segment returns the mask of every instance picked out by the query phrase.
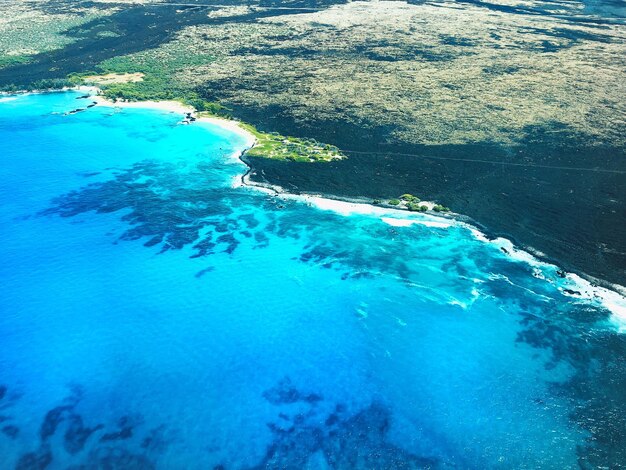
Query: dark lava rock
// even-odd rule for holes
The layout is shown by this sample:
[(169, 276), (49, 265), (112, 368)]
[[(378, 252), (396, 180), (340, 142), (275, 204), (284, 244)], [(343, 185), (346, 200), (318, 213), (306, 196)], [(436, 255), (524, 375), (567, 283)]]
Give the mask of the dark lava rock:
[(575, 290), (567, 289), (563, 289), (563, 293), (564, 292), (571, 295), (581, 295), (581, 292)]

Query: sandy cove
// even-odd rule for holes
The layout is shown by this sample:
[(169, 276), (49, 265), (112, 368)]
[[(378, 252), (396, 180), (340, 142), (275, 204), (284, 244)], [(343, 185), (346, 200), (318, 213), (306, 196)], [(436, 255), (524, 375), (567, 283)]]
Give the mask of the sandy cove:
[[(198, 122), (206, 122), (238, 134), (245, 138), (245, 151), (253, 147), (257, 141), (254, 135), (241, 127), (239, 121), (211, 116), (198, 116), (196, 110), (192, 106), (186, 105), (178, 101), (138, 101), (134, 102), (120, 101), (112, 101), (98, 94), (91, 96), (98, 106), (103, 106), (117, 108), (145, 108), (156, 109), (171, 113), (186, 115), (191, 115)], [(84, 91), (96, 92), (100, 89), (90, 87)]]

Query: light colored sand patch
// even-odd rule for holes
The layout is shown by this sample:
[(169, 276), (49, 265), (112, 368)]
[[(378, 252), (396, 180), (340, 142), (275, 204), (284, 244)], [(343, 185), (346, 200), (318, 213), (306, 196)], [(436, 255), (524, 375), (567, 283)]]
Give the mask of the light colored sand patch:
[(104, 85), (107, 84), (134, 83), (143, 81), (144, 74), (139, 72), (137, 73), (125, 73), (121, 74), (117, 73), (111, 73), (103, 75), (94, 75), (85, 77), (85, 82), (91, 82)]
[(98, 105), (119, 108), (150, 108), (162, 110), (168, 112), (183, 114), (192, 113), (196, 110), (192, 107), (181, 103), (177, 101), (135, 101), (131, 102), (123, 101), (114, 101), (109, 100), (103, 96), (99, 95), (94, 97), (94, 101), (96, 101)]
[[(156, 109), (172, 113), (180, 114), (182, 119), (187, 114), (195, 115), (196, 111), (193, 107), (177, 101), (145, 101), (133, 102), (119, 101), (113, 102), (101, 95), (95, 95), (94, 100), (98, 105), (117, 108), (147, 108)], [(238, 121), (209, 116), (202, 116), (197, 118), (197, 122), (201, 122), (210, 124), (240, 135), (245, 139), (245, 150), (254, 146), (256, 142), (255, 136), (240, 126)], [(92, 92), (97, 91), (97, 88), (91, 87), (82, 87), (82, 89)]]

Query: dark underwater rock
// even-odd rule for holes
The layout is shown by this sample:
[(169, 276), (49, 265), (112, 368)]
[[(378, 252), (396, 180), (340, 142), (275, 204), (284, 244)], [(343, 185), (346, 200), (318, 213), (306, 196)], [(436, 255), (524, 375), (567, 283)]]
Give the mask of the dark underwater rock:
[(141, 448), (149, 452), (155, 453), (159, 453), (164, 451), (172, 441), (172, 440), (168, 435), (167, 429), (165, 425), (161, 425), (150, 430), (147, 435), (143, 440), (141, 444)]
[(205, 274), (211, 272), (215, 270), (215, 267), (211, 266), (208, 267), (197, 272), (195, 275), (196, 278), (200, 278)]
[(123, 440), (131, 438), (133, 435), (133, 429), (135, 425), (128, 416), (124, 416), (118, 421), (119, 431), (104, 434), (100, 439), (100, 442), (104, 442), (118, 440)]
[(58, 406), (48, 411), (41, 426), (40, 431), (40, 437), (42, 441), (46, 440), (55, 433), (57, 428), (65, 418), (65, 413), (71, 411), (73, 407), (68, 405), (64, 405), (62, 406)]
[(299, 469), (311, 466), (322, 468), (345, 469), (359, 468), (376, 469), (428, 469), (440, 467), (437, 459), (415, 455), (387, 441), (387, 437), (391, 424), (391, 416), (389, 410), (381, 404), (375, 403), (352, 416), (346, 417), (341, 415), (346, 409), (338, 407), (321, 425), (318, 416), (302, 415), (303, 419), (294, 418), (292, 426), (286, 428), (273, 423), (267, 424), (274, 437), (262, 461), (253, 469), (279, 468), (284, 469)]
[(119, 447), (101, 447), (89, 453), (85, 464), (76, 467), (72, 467), (70, 470), (154, 470), (155, 464), (145, 456), (140, 454), (134, 454), (127, 450)]
[(299, 412), (291, 417), (280, 411), (277, 422), (267, 423), (273, 437), (261, 462), (252, 468), (260, 470), (270, 468), (282, 469), (321, 468), (346, 469), (358, 468), (375, 469), (427, 469), (440, 467), (437, 459), (415, 455), (389, 442), (387, 436), (391, 427), (391, 411), (381, 403), (374, 403), (354, 414), (348, 414), (346, 406), (338, 403), (330, 414), (323, 414), (316, 402), (322, 400), (321, 395), (301, 392), (293, 385), (289, 378), (285, 378), (274, 387), (263, 393), (264, 398), (274, 405), (281, 406), (300, 403)]
[(92, 428), (85, 427), (81, 416), (73, 413), (69, 418), (69, 422), (68, 427), (64, 436), (64, 446), (67, 452), (71, 454), (75, 454), (83, 450), (86, 442), (93, 433), (103, 428), (102, 423)]
[(52, 452), (48, 446), (42, 446), (37, 451), (24, 454), (18, 461), (15, 468), (17, 470), (43, 470), (47, 468), (53, 460)]
[(436, 459), (418, 456), (412, 454), (388, 442), (386, 436), (389, 431), (391, 423), (390, 411), (381, 404), (374, 403), (350, 418), (338, 424), (337, 429), (332, 434), (330, 438), (324, 441), (323, 452), (330, 467), (335, 468), (407, 469), (424, 469), (437, 468), (439, 463)]
[(17, 426), (11, 425), (7, 425), (2, 428), (2, 432), (6, 435), (12, 439), (15, 439), (19, 433), (19, 429)]
[(308, 394), (304, 394), (298, 391), (293, 385), (290, 379), (287, 377), (280, 381), (278, 385), (264, 392), (263, 397), (269, 402), (275, 405), (295, 403), (302, 401), (310, 403), (314, 403), (323, 400), (323, 396), (314, 393)]

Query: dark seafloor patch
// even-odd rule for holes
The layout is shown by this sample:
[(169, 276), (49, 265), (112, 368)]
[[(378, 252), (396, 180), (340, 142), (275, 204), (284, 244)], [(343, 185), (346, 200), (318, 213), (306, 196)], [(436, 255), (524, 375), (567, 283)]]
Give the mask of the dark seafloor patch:
[[(307, 465), (318, 465), (322, 468), (345, 469), (349, 468), (394, 469), (430, 469), (439, 467), (439, 461), (435, 458), (414, 455), (388, 441), (388, 434), (391, 426), (392, 418), (390, 410), (381, 403), (373, 403), (351, 415), (344, 404), (335, 404), (333, 412), (327, 413), (316, 407), (323, 399), (322, 395), (298, 390), (287, 376), (274, 387), (264, 392), (263, 396), (273, 405), (280, 408), (276, 422), (267, 423), (272, 435), (272, 441), (268, 447), (262, 461), (251, 468), (260, 470), (269, 468), (294, 469), (307, 468)], [(303, 407), (294, 412), (289, 406), (300, 403)]]
[[(60, 404), (48, 411), (42, 421), (39, 445), (37, 449), (25, 453), (19, 457), (15, 467), (16, 470), (43, 470), (55, 465), (55, 456), (64, 453), (64, 459), (70, 458), (81, 463), (69, 466), (67, 470), (150, 470), (155, 468), (154, 462), (167, 446), (169, 439), (166, 435), (164, 426), (145, 430), (142, 419), (137, 417), (123, 416), (117, 422), (118, 430), (108, 430), (105, 424), (85, 425), (83, 416), (79, 413), (78, 409), (85, 392), (81, 387), (72, 386), (70, 395)], [(53, 446), (50, 439), (57, 435), (62, 435), (61, 441), (62, 447)], [(129, 442), (133, 436), (138, 437), (136, 441)]]
[[(233, 254), (244, 240), (249, 240), (258, 249), (269, 245), (268, 233), (283, 238), (300, 239), (304, 231), (308, 233), (308, 240), (299, 259), (303, 262), (341, 269), (351, 266), (355, 273), (391, 271), (406, 281), (417, 274), (406, 263), (410, 258), (408, 253), (391, 258), (383, 253), (371, 254), (358, 247), (336, 250), (343, 240), (350, 236), (352, 229), (339, 215), (328, 212), (316, 212), (315, 223), (311, 223), (298, 212), (291, 210), (292, 206), (305, 209), (295, 202), (283, 201), (274, 197), (254, 195), (228, 188), (211, 188), (207, 183), (211, 172), (202, 164), (184, 169), (175, 164), (145, 161), (134, 164), (130, 169), (117, 171), (109, 181), (92, 183), (54, 199), (50, 207), (40, 212), (39, 216), (73, 217), (89, 212), (103, 213), (124, 212), (119, 218), (129, 225), (114, 241), (141, 241), (147, 247), (159, 247), (160, 253), (191, 246), (193, 250), (192, 258), (204, 257), (217, 253)], [(267, 221), (262, 224), (251, 211), (235, 212), (231, 202), (236, 199), (239, 207), (256, 206), (260, 202), (265, 205)], [(322, 235), (326, 223), (334, 224), (335, 234), (331, 237)], [(408, 245), (386, 240), (390, 248), (408, 250)], [(390, 228), (375, 221), (371, 222), (385, 233)], [(197, 273), (195, 277), (201, 277), (212, 269), (210, 267)], [(429, 257), (428, 250), (423, 250), (422, 257)], [(408, 234), (397, 234), (402, 238)]]

